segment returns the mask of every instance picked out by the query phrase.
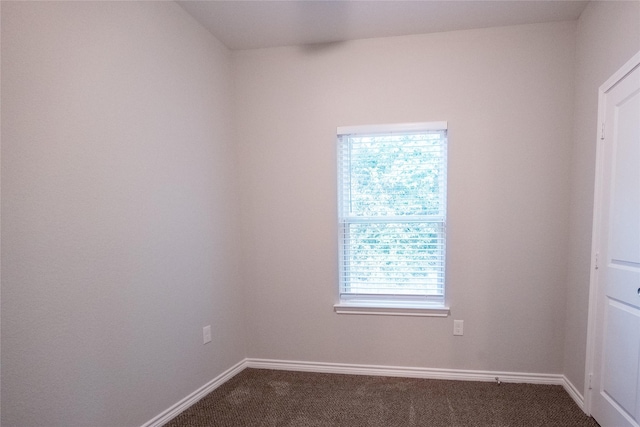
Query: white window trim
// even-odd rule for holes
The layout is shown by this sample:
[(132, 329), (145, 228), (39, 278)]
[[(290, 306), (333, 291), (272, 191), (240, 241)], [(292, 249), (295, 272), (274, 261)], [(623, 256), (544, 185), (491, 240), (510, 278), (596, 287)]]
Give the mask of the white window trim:
[(436, 317), (448, 317), (450, 313), (450, 308), (436, 303), (426, 304), (404, 303), (385, 302), (381, 300), (376, 301), (360, 302), (341, 302), (334, 305), (334, 311), (338, 314), (384, 315), (403, 316)]
[(440, 121), (438, 122), (429, 122), (411, 123), (393, 124), (371, 125), (347, 126), (337, 127), (337, 135), (354, 134), (362, 134), (396, 132), (421, 131), (438, 130), (447, 129), (448, 123), (445, 121)]
[[(404, 299), (396, 301), (392, 295), (387, 298), (360, 298), (356, 296), (349, 298), (340, 295), (340, 290), (338, 290), (338, 301), (334, 306), (334, 311), (338, 314), (381, 315), (404, 316), (433, 317), (449, 317), (450, 309), (446, 302), (446, 292), (442, 301), (438, 301), (419, 299), (413, 301)], [(353, 134), (387, 133), (414, 131), (437, 130), (448, 130), (448, 124), (445, 120), (440, 122), (407, 123), (401, 124), (353, 126), (343, 126), (337, 128), (337, 135)]]

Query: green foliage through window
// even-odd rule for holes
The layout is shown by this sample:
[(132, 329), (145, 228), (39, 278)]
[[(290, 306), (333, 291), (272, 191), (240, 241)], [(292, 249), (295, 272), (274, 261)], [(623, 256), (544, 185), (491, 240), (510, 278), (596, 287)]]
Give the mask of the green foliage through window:
[(446, 129), (424, 131), (346, 134), (339, 135), (340, 251), (341, 297), (416, 297), (428, 300), (442, 300), (444, 296), (446, 192)]

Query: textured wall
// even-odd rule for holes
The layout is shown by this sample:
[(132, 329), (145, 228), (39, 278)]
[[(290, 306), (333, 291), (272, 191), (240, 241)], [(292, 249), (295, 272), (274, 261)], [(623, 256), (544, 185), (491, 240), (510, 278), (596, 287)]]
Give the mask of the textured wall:
[[(309, 361), (551, 373), (562, 373), (563, 356), (573, 91), (575, 21), (358, 41), (317, 46), (275, 48), (234, 52), (236, 139), (241, 170), (243, 246), (242, 269), (247, 311), (248, 353), (251, 357)], [(449, 121), (449, 201), (447, 290), (452, 316), (445, 319), (334, 314), (332, 306), (337, 300), (337, 265), (335, 133), (337, 126), (439, 120)], [(452, 337), (453, 319), (465, 320), (465, 336)]]
[[(147, 421), (245, 357), (237, 265), (234, 161), (230, 121), (230, 53), (173, 2), (2, 2), (2, 421), (5, 426), (134, 426)], [(202, 346), (202, 326), (212, 324), (213, 343)]]
[(573, 124), (574, 128), (572, 155), (570, 248), (568, 268), (564, 373), (581, 393), (584, 388), (589, 289), (591, 244), (597, 128), (598, 88), (640, 49), (640, 1), (597, 1), (590, 2), (578, 21), (576, 45), (575, 95)]

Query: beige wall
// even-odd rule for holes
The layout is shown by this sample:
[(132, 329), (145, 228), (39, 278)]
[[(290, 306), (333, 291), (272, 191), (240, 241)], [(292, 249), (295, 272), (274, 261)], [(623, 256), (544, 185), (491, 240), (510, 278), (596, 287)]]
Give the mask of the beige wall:
[(571, 219), (567, 290), (566, 323), (564, 359), (564, 374), (582, 393), (584, 385), (590, 266), (591, 235), (595, 170), (598, 88), (640, 49), (640, 1), (599, 1), (589, 3), (578, 22), (577, 32), (574, 115), (573, 120), (574, 130), (572, 154)]
[[(368, 40), (321, 46), (279, 48), (234, 52), (236, 138), (241, 174), (242, 271), (245, 290), (248, 356), (259, 358), (346, 363), (550, 373), (562, 373), (563, 361), (565, 292), (568, 233), (570, 156), (572, 124), (575, 22), (556, 23)], [(452, 316), (447, 319), (334, 314), (332, 306), (337, 299), (337, 266), (335, 133), (337, 126), (436, 120), (449, 121), (449, 201), (447, 290)], [(452, 335), (453, 319), (465, 320), (465, 336)]]
[[(131, 426), (143, 424), (242, 359), (245, 354), (237, 265), (234, 159), (230, 125), (231, 83), (230, 53), (173, 2), (2, 2), (2, 424), (6, 426)], [(202, 326), (212, 324), (213, 343), (202, 346)]]

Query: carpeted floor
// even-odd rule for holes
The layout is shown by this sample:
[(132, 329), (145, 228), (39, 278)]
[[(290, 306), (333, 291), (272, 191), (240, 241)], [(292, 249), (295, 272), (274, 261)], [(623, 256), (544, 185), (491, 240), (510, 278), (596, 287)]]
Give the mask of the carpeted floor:
[(598, 427), (597, 423), (583, 413), (561, 386), (457, 381), (434, 380), (311, 373), (246, 369), (168, 423), (166, 427), (238, 426), (309, 427), (332, 426), (360, 427), (427, 426), (433, 427), (504, 426), (568, 427), (573, 426)]

